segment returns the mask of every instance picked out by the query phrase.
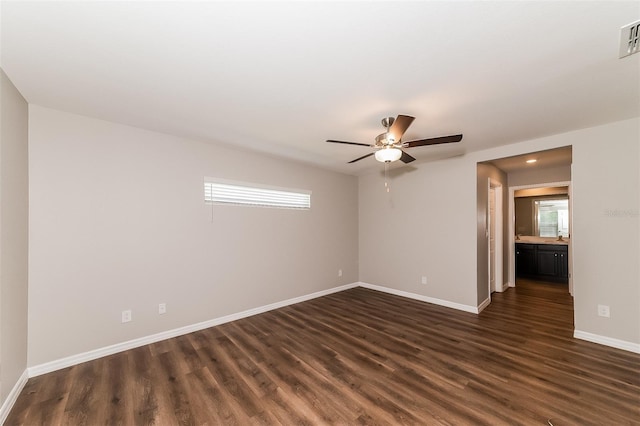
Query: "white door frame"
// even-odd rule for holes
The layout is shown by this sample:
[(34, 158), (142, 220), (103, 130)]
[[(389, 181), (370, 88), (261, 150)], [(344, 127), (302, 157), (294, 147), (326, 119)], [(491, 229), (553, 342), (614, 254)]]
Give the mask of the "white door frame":
[[(572, 206), (572, 185), (571, 181), (561, 181), (559, 182), (553, 182), (509, 187), (509, 200), (508, 213), (509, 221), (508, 226), (509, 230), (508, 241), (508, 269), (509, 279), (508, 283), (509, 287), (515, 287), (515, 204), (514, 199), (516, 190), (564, 186), (568, 186), (569, 202), (569, 213), (570, 221), (569, 225), (570, 233), (570, 240), (574, 236), (571, 234), (573, 221)], [(573, 296), (573, 277), (572, 279), (573, 259), (571, 248), (572, 244), (569, 244), (569, 292)]]
[[(494, 189), (495, 199), (495, 228), (494, 241), (495, 245), (494, 256), (494, 267), (495, 275), (494, 280), (496, 292), (504, 292), (503, 267), (503, 209), (502, 184), (498, 181), (488, 178), (488, 197), (490, 197), (491, 189)], [(490, 227), (491, 222), (490, 213), (490, 201), (488, 198), (487, 203), (487, 227), (488, 231), (487, 235), (488, 253), (488, 275), (489, 299), (491, 299), (491, 260), (490, 237), (491, 230)]]

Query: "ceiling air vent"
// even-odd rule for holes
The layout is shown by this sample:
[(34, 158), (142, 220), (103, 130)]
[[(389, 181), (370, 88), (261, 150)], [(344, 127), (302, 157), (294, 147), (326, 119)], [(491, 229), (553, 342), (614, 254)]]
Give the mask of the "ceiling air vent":
[(625, 26), (621, 28), (620, 43), (619, 57), (622, 58), (638, 52), (640, 51), (640, 21), (636, 21)]

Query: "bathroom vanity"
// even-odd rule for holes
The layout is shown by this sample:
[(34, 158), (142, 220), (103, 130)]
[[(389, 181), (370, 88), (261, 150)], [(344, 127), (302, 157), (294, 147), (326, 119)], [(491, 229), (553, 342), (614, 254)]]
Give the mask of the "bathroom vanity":
[(567, 283), (569, 275), (568, 270), (568, 242), (564, 241), (516, 241), (515, 247), (516, 257), (516, 276), (519, 277), (537, 280)]

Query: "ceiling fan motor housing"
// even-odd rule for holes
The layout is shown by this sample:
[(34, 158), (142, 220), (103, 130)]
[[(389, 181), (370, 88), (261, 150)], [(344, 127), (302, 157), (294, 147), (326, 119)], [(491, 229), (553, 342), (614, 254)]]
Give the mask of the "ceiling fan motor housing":
[(389, 129), (393, 124), (395, 120), (395, 118), (393, 117), (386, 117), (381, 120), (382, 125), (386, 128)]
[(385, 132), (383, 133), (378, 135), (375, 139), (376, 143), (375, 142), (375, 147), (380, 148), (385, 146), (392, 145), (397, 141), (393, 140), (393, 134), (392, 136), (389, 132)]

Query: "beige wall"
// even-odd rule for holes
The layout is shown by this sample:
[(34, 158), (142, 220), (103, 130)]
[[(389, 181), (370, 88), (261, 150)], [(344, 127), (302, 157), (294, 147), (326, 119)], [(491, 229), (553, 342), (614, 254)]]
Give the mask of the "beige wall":
[[(476, 275), (476, 220), (469, 221), (470, 214), (476, 213), (476, 163), (471, 166), (466, 156), (446, 160), (406, 166), (390, 178), (391, 192), (384, 192), (384, 176), (379, 172), (361, 176), (359, 183), (360, 237), (359, 252), (361, 281), (473, 307), (477, 306)], [(427, 285), (421, 284), (421, 276), (427, 276)]]
[(4, 402), (26, 369), (27, 363), (27, 300), (28, 278), (28, 138), (28, 105), (2, 70), (0, 70), (0, 300), (0, 406)]
[(518, 172), (512, 172), (508, 174), (508, 183), (509, 187), (530, 185), (542, 183), (567, 182), (571, 180), (571, 166), (560, 166), (548, 168), (526, 170)]
[[(640, 343), (640, 278), (637, 260), (640, 255), (638, 244), (638, 170), (640, 165), (638, 151), (640, 119), (634, 119), (500, 147), (446, 160), (419, 164), (393, 180), (391, 196), (383, 191), (381, 178), (377, 173), (360, 177), (360, 277), (362, 281), (470, 305), (475, 304), (485, 285), (478, 279), (478, 247), (472, 236), (477, 234), (480, 224), (476, 202), (478, 187), (476, 175), (477, 163), (541, 150), (573, 145), (573, 234), (576, 329), (633, 343)], [(610, 304), (612, 318), (604, 319), (597, 316), (597, 304)], [(571, 175), (558, 169), (557, 175), (546, 174), (550, 182), (570, 180)], [(426, 286), (420, 284), (420, 275), (430, 276), (430, 284)], [(617, 211), (630, 212), (624, 217), (610, 217)], [(524, 186), (529, 179), (523, 178), (513, 183)], [(605, 209), (613, 212), (607, 217)]]
[[(640, 200), (638, 195), (640, 128), (639, 119), (612, 126), (593, 129), (580, 143), (574, 145), (573, 158), (573, 238), (576, 329), (627, 341), (640, 343), (640, 278), (638, 259), (640, 248), (638, 236), (640, 216)], [(597, 317), (597, 304), (610, 305), (611, 318)]]
[[(267, 156), (152, 132), (31, 105), (30, 112), (31, 236), (29, 342), (29, 366), (88, 351), (358, 281), (358, 213), (357, 178)], [(207, 176), (313, 191), (311, 211), (224, 206), (207, 207), (203, 201), (203, 178)], [(133, 322), (121, 324), (121, 310), (132, 309)], [(162, 302), (167, 304), (167, 314), (158, 316), (158, 306)]]

